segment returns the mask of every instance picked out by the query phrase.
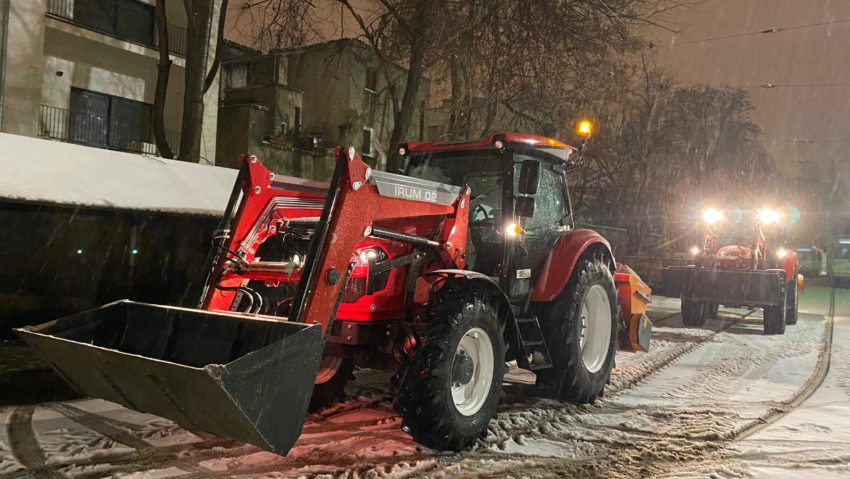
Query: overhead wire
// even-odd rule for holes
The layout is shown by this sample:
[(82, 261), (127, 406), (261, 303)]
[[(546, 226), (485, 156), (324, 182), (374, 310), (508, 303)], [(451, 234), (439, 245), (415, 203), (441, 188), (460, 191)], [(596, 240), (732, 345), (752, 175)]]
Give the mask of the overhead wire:
[[(782, 27), (775, 27), (761, 30), (735, 33), (686, 41), (679, 43), (674, 43), (664, 48), (673, 48), (678, 46), (712, 42), (736, 38), (759, 35), (766, 35), (816, 27), (841, 24), (850, 23), (850, 18), (837, 20)], [(650, 49), (655, 48), (661, 48), (662, 46), (651, 42), (648, 46)]]

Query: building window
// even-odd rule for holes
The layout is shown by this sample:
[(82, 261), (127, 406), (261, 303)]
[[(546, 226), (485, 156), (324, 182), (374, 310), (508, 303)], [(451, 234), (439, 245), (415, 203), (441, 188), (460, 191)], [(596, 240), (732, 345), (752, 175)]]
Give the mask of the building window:
[(141, 143), (151, 143), (152, 105), (132, 100), (76, 88), (72, 88), (70, 102), (69, 141), (97, 147), (124, 150), (139, 150)]
[(295, 107), (294, 116), (294, 120), (293, 127), (296, 133), (295, 132), (296, 135), (300, 134), (301, 126), (301, 108), (299, 107)]
[(244, 62), (239, 62), (237, 63), (230, 63), (225, 66), (225, 74), (224, 89), (230, 89), (243, 88), (247, 86), (248, 80), (248, 65)]
[(372, 147), (372, 134), (373, 132), (371, 128), (364, 128), (362, 132), (361, 152), (365, 156), (373, 156)]
[(133, 0), (74, 0), (73, 5), (73, 21), (83, 26), (124, 39), (151, 46), (155, 44), (154, 39), (154, 29), (155, 7)]
[(371, 93), (377, 92), (378, 74), (377, 69), (371, 68), (367, 68), (365, 75), (365, 89)]

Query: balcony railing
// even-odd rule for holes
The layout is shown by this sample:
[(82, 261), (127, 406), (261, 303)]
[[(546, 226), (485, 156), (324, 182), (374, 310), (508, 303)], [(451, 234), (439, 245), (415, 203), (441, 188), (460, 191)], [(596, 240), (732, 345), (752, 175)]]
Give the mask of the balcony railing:
[[(139, 44), (151, 48), (157, 48), (159, 44), (155, 26), (155, 7), (133, 0), (47, 0), (47, 14), (82, 27), (123, 40)], [(172, 24), (168, 24), (169, 53), (185, 57), (187, 49), (187, 32), (185, 28)]]
[[(107, 149), (150, 154), (159, 154), (153, 140), (153, 130), (151, 125), (140, 124), (132, 119), (123, 121), (92, 114), (78, 112), (46, 105), (40, 105), (39, 124), (39, 137)], [(179, 147), (180, 132), (166, 129), (166, 137), (173, 151)]]

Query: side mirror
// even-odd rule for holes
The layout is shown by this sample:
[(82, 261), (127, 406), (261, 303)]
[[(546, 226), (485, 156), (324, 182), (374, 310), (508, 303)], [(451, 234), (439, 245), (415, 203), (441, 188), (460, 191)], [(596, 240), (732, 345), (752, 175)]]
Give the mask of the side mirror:
[(535, 198), (530, 196), (526, 196), (522, 197), (517, 197), (515, 204), (515, 215), (518, 217), (533, 217), (534, 213), (535, 205)]
[(535, 195), (538, 189), (540, 180), (540, 162), (533, 160), (523, 160), (521, 166), (517, 190), (520, 194), (527, 195)]

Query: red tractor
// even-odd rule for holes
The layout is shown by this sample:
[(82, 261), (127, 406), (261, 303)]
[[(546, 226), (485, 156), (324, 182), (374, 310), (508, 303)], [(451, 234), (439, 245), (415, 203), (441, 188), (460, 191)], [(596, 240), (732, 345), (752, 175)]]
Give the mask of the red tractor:
[(184, 426), (229, 436), (284, 455), (298, 438), (308, 406), (318, 408), (340, 398), (355, 366), (394, 371), (395, 405), (409, 434), (430, 448), (460, 450), (482, 435), (496, 412), (508, 360), (536, 373), (539, 389), (548, 397), (582, 403), (594, 401), (608, 383), (618, 343), (629, 350), (648, 349), (650, 324), (644, 314), (650, 291), (628, 268), (618, 269), (607, 241), (594, 231), (574, 228), (566, 173), (576, 166), (577, 149), (552, 139), (512, 133), (497, 133), (477, 141), (458, 143), (408, 143), (400, 145), (405, 175), (370, 170), (352, 148), (337, 148), (337, 166), (329, 184), (273, 175), (254, 158), (246, 156), (210, 254), (208, 274), (197, 310), (122, 301), (18, 332), (22, 338), (49, 360), (65, 379), (85, 393), (173, 419)]
[(755, 212), (736, 210), (731, 211), (738, 221), (731, 221), (724, 212), (714, 208), (708, 208), (702, 213), (699, 245), (691, 249), (695, 264), (684, 267), (668, 267), (661, 272), (665, 295), (681, 297), (682, 322), (687, 326), (703, 326), (708, 318), (717, 318), (719, 305), (731, 307), (763, 308), (763, 326), (765, 334), (784, 334), (786, 324), (794, 325), (797, 321), (798, 295), (803, 279), (798, 273), (797, 253), (793, 250), (782, 247), (768, 248), (764, 229), (779, 224), (783, 215), (777, 210), (765, 209)]

